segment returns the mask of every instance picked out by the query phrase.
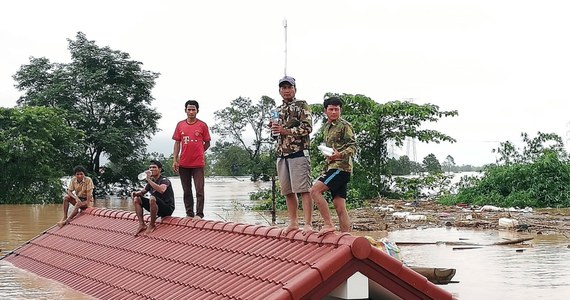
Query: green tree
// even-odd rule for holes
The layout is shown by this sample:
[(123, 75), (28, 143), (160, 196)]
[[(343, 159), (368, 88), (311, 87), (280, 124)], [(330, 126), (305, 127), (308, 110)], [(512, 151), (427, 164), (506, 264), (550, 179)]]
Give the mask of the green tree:
[(263, 179), (267, 179), (275, 173), (274, 160), (270, 158), (271, 146), (274, 143), (270, 136), (269, 128), (267, 127), (270, 111), (271, 109), (275, 108), (275, 101), (271, 98), (266, 96), (262, 96), (259, 102), (254, 104), (249, 98), (240, 97), (232, 100), (230, 106), (218, 111), (214, 112), (217, 122), (212, 128), (212, 132), (219, 134), (221, 137), (221, 141), (234, 145), (240, 146), (248, 153), (251, 166), (252, 180)]
[(251, 175), (251, 162), (249, 153), (241, 146), (226, 142), (217, 141), (215, 145), (210, 149), (212, 164), (212, 171), (214, 175), (223, 176), (238, 176)]
[(499, 148), (493, 149), (493, 152), (499, 154), (497, 161), (498, 164), (503, 164), (507, 165), (515, 163), (526, 163), (536, 161), (539, 157), (543, 155), (546, 150), (552, 151), (558, 155), (563, 160), (568, 158), (568, 154), (565, 149), (564, 144), (561, 137), (554, 133), (543, 133), (539, 131), (536, 137), (532, 138), (526, 133), (521, 133), (522, 140), (525, 144), (523, 148), (519, 150), (511, 141), (501, 142)]
[[(431, 104), (425, 104), (421, 105), (405, 101), (393, 101), (382, 104), (376, 102), (370, 98), (363, 95), (341, 94), (329, 94), (325, 96), (337, 96), (344, 100), (342, 116), (352, 124), (355, 132), (358, 145), (358, 151), (355, 160), (355, 169), (351, 184), (360, 192), (362, 197), (370, 198), (389, 194), (389, 172), (387, 163), (388, 155), (387, 146), (389, 141), (393, 141), (395, 146), (402, 147), (406, 137), (416, 138), (419, 142), (456, 142), (453, 138), (436, 130), (426, 129), (426, 123), (437, 122), (440, 118), (456, 116), (458, 111), (441, 111), (438, 106)], [(312, 106), (315, 122), (325, 120), (322, 104), (316, 104)], [(315, 147), (323, 139), (318, 133), (311, 147)]]
[[(129, 54), (96, 45), (94, 41), (88, 41), (84, 33), (78, 32), (75, 40), (68, 39), (71, 56), (71, 63), (52, 63), (46, 58), (30, 58), (30, 64), (22, 66), (13, 77), (17, 83), (16, 87), (25, 94), (17, 101), (19, 106), (39, 106), (59, 108), (67, 112), (64, 117), (67, 124), (84, 132), (86, 137), (80, 141), (83, 153), (87, 157), (86, 166), (89, 171), (99, 170), (101, 156), (106, 155), (113, 166), (129, 169), (126, 165), (142, 158), (146, 148), (146, 141), (157, 132), (157, 123), (161, 115), (150, 105), (154, 99), (150, 93), (159, 74), (141, 69), (142, 63), (131, 59)], [(127, 175), (132, 177), (137, 173)]]
[(454, 158), (450, 155), (448, 155), (444, 161), (443, 164), (443, 168), (448, 172), (452, 172), (452, 171), (455, 167), (456, 164), (455, 163)]
[(404, 155), (402, 157), (401, 155), (398, 159), (392, 158), (388, 158), (389, 170), (390, 170), (389, 174), (394, 175), (407, 175), (411, 174), (412, 167), (412, 163), (409, 158), (408, 156)]
[(442, 169), (440, 163), (435, 155), (436, 154), (430, 153), (423, 159), (423, 167), (425, 171), (431, 174), (433, 174), (442, 173)]
[(38, 107), (25, 107), (23, 108), (0, 108), (0, 186), (0, 204), (9, 203), (53, 203), (61, 201), (63, 187), (60, 178), (65, 175), (70, 175), (74, 165), (78, 163), (77, 159), (80, 155), (80, 150), (77, 146), (77, 142), (83, 139), (82, 132), (67, 125), (64, 120), (65, 113), (55, 109)]
[(525, 133), (521, 134), (525, 145), (522, 149), (517, 149), (512, 142), (503, 142), (495, 151), (499, 153), (498, 163), (485, 166), (482, 177), (472, 177), (466, 178), (460, 182), (457, 194), (444, 197), (439, 201), (448, 204), (453, 204), (461, 202), (479, 205), (489, 204), (504, 207), (523, 207), (527, 206), (538, 207), (570, 207), (570, 166), (567, 154), (563, 146), (561, 138), (552, 132), (547, 134), (539, 132), (536, 137), (531, 138)]

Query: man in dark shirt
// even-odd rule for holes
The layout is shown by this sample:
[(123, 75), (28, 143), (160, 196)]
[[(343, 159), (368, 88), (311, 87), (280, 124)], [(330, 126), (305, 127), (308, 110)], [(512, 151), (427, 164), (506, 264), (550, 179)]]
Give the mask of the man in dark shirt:
[[(155, 222), (158, 216), (159, 217), (171, 216), (175, 208), (175, 202), (173, 189), (170, 180), (162, 175), (162, 165), (159, 161), (151, 160), (149, 165), (149, 169), (146, 173), (146, 178), (147, 184), (142, 190), (132, 193), (132, 197), (139, 225), (135, 235), (137, 235), (144, 231), (147, 234), (151, 233), (156, 227)], [(150, 212), (150, 221), (147, 227), (143, 218), (143, 208)], [(147, 198), (143, 196), (149, 191), (151, 197)]]

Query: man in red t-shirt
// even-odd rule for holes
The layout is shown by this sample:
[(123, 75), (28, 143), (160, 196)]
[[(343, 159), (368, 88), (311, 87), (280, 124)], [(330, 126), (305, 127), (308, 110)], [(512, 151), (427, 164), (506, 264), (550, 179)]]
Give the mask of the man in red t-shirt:
[[(196, 118), (199, 108), (198, 102), (194, 100), (188, 100), (185, 104), (186, 119), (178, 122), (172, 138), (174, 140), (173, 161), (172, 169), (180, 175), (180, 179), (183, 189), (183, 197), (187, 217), (192, 217), (196, 219), (202, 219), (204, 216), (204, 181), (205, 151), (209, 148), (211, 139), (208, 128), (206, 123)], [(192, 191), (192, 179), (193, 179), (196, 192), (196, 211), (194, 211), (194, 199)]]

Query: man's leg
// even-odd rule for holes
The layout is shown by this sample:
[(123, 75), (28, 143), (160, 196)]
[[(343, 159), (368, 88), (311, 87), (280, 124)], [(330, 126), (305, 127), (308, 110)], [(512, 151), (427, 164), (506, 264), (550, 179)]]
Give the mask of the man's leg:
[(313, 202), (310, 192), (305, 192), (307, 193), (301, 193), (302, 202), (304, 217), (304, 223), (303, 229), (304, 233), (310, 232), (313, 231), (312, 224), (312, 218)]
[(194, 210), (194, 199), (192, 189), (192, 169), (180, 167), (179, 170), (180, 179), (183, 190), (183, 199), (187, 218), (188, 217), (195, 217)]
[(85, 200), (78, 203), (76, 202), (73, 210), (69, 217), (67, 219), (67, 223), (71, 220), (78, 214), (80, 210), (86, 209), (88, 207), (88, 203), (87, 200)]
[(298, 200), (296, 194), (292, 190), (290, 174), (289, 166), (286, 158), (279, 158), (276, 163), (276, 168), (281, 190), (281, 194), (285, 196), (288, 216), (289, 224), (282, 232), (283, 235), (287, 235), (290, 231), (295, 230), (299, 228), (297, 217)]
[(310, 191), (310, 194), (318, 209), (323, 219), (324, 224), (322, 229), (319, 231), (319, 235), (322, 235), (326, 233), (335, 231), (335, 227), (332, 222), (328, 206), (328, 204), (324, 198), (323, 194), (330, 189), (321, 181), (316, 181)]
[(63, 198), (63, 203), (62, 207), (63, 211), (63, 216), (61, 220), (57, 224), (60, 228), (64, 226), (68, 223), (68, 215), (69, 205), (70, 203), (75, 206), (76, 202), (75, 198), (72, 197), (66, 194)]
[(297, 197), (295, 193), (290, 193), (286, 195), (286, 200), (287, 210), (289, 221), (289, 225), (283, 230), (283, 234), (285, 235), (291, 231), (293, 230), (297, 230), (299, 227), (297, 216), (298, 202)]
[(140, 196), (136, 196), (132, 195), (133, 203), (135, 207), (135, 211), (139, 224), (137, 231), (136, 230), (135, 235), (137, 235), (146, 230), (147, 228), (144, 222), (143, 215), (143, 211), (142, 200)]
[(346, 202), (345, 198), (338, 196), (337, 196), (333, 199), (333, 203), (339, 219), (340, 227), (340, 231), (343, 232), (350, 232), (350, 221), (348, 213), (346, 207)]
[(204, 214), (205, 194), (204, 196), (205, 179), (204, 168), (193, 168), (192, 171), (195, 186), (196, 194), (196, 217), (199, 217), (200, 219), (204, 218)]
[(146, 234), (149, 234), (153, 232), (156, 227), (155, 223), (157, 218), (158, 207), (156, 202), (156, 198), (152, 195), (149, 200), (150, 210), (150, 221), (147, 229), (146, 230)]

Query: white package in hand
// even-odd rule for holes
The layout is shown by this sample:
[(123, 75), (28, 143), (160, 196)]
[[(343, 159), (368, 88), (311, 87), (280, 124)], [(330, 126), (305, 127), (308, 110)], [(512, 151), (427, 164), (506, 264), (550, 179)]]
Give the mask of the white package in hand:
[(331, 148), (323, 144), (322, 144), (318, 146), (318, 149), (324, 154), (322, 155), (328, 156), (332, 156), (334, 152), (333, 148)]

